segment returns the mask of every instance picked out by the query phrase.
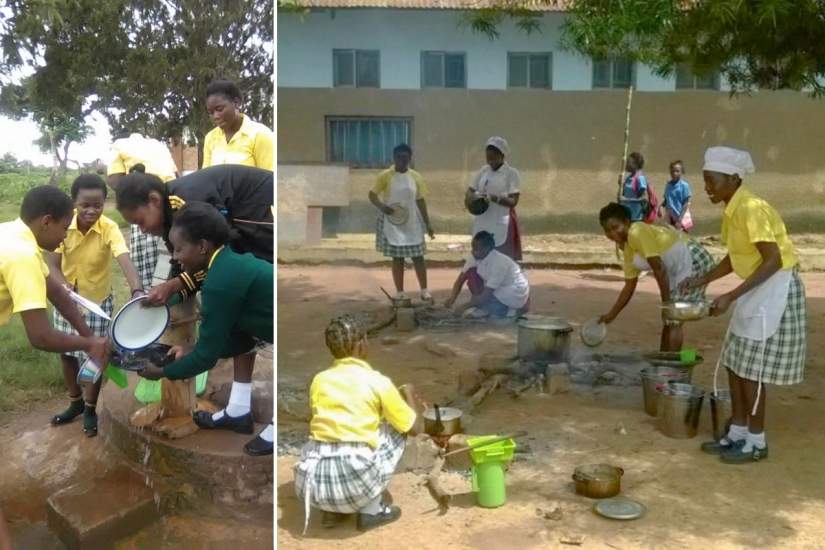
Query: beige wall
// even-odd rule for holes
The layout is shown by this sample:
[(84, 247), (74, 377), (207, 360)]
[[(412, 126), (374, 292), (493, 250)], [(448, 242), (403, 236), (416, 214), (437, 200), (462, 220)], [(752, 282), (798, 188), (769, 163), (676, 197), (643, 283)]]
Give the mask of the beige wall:
[[(548, 92), (542, 91), (303, 89), (280, 88), (278, 100), (279, 160), (284, 163), (326, 161), (325, 115), (412, 116), (414, 163), (430, 184), (431, 196), (428, 203), (437, 231), (467, 231), (470, 216), (462, 209), (463, 194), (471, 175), (483, 164), (483, 144), (490, 135), (506, 136), (511, 147), (510, 163), (522, 173), (522, 193), (519, 209), (524, 229), (529, 232), (556, 231), (599, 231), (595, 213), (607, 202), (614, 199), (623, 141), (626, 100), (625, 91)], [(701, 167), (704, 148), (718, 143), (750, 149), (758, 172), (746, 181), (779, 209), (792, 231), (825, 231), (825, 153), (825, 103), (793, 92), (762, 92), (751, 97), (731, 98), (720, 92), (636, 92), (632, 103), (630, 150), (640, 150), (646, 158), (645, 171), (660, 195), (671, 159), (683, 159), (695, 197), (694, 217), (701, 232), (717, 232), (720, 208), (710, 204), (702, 190)], [(352, 201), (341, 220), (345, 231), (372, 231), (375, 213), (366, 197), (377, 170), (351, 170)]]

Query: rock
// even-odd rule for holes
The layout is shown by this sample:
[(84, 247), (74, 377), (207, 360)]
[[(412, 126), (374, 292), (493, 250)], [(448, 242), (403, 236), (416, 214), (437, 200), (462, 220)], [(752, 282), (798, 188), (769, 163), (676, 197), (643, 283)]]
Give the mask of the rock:
[(547, 394), (560, 394), (569, 392), (570, 380), (569, 370), (566, 364), (560, 364), (556, 365), (548, 365), (545, 372), (545, 382)]
[(614, 432), (620, 435), (627, 435), (627, 431), (623, 423), (619, 422), (616, 426)]
[(381, 340), (382, 345), (396, 345), (400, 343), (400, 339), (398, 337), (392, 336), (384, 336)]
[[(446, 464), (451, 468), (458, 470), (468, 470), (472, 465), (472, 461), (469, 452), (466, 452), (446, 457)], [(467, 439), (474, 436), (464, 434), (456, 434), (451, 436), (447, 445), (447, 452), (458, 450), (458, 449), (467, 447)]]
[(433, 465), (440, 451), (439, 447), (435, 444), (430, 436), (426, 434), (419, 434), (414, 437), (408, 437), (404, 451), (398, 467), (397, 471), (401, 472), (408, 471), (422, 471), (429, 470)]
[(563, 512), (560, 507), (556, 506), (552, 510), (548, 512), (544, 512), (543, 517), (548, 520), (557, 521), (563, 519)]
[(448, 346), (444, 344), (429, 341), (425, 341), (424, 346), (425, 350), (437, 356), (445, 358), (453, 358), (457, 356), (457, 354), (453, 349)]
[(459, 372), (458, 379), (458, 392), (460, 395), (469, 397), (475, 393), (480, 387), (482, 383), (487, 377), (477, 369), (464, 369)]
[(396, 311), (396, 330), (404, 332), (409, 332), (415, 330), (416, 326), (415, 312), (414, 308), (398, 308)]

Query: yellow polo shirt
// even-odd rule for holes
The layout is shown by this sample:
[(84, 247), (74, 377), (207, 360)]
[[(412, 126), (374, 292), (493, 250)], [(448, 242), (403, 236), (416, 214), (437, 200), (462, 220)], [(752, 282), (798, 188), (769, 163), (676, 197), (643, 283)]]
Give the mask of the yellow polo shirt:
[(797, 257), (783, 221), (776, 210), (764, 200), (750, 192), (746, 187), (741, 185), (725, 208), (722, 223), (722, 239), (728, 250), (734, 272), (742, 279), (747, 279), (762, 264), (762, 257), (754, 243), (760, 242), (775, 242), (779, 247), (783, 270), (790, 269), (797, 265)]
[(274, 170), (273, 155), (273, 139), (272, 132), (268, 127), (252, 120), (247, 116), (241, 115), (243, 117), (241, 126), (228, 143), (224, 131), (220, 128), (216, 127), (207, 134), (204, 141), (203, 160), (202, 168), (224, 164), (238, 164), (270, 170)]
[(310, 389), (310, 403), (312, 410), (312, 418), (310, 424), (310, 438), (324, 442), (365, 442), (375, 449), (378, 445), (379, 426), (384, 419), (400, 433), (407, 433), (415, 423), (416, 413), (407, 404), (389, 378), (375, 371), (364, 361), (351, 357), (335, 360), (331, 367), (315, 376)]
[(146, 169), (146, 173), (155, 175), (160, 178), (163, 182), (167, 182), (175, 178), (175, 173), (177, 169), (168, 147), (158, 140), (150, 139), (138, 134), (133, 134), (126, 138), (117, 140), (112, 144), (111, 157), (107, 171), (108, 175), (119, 174), (126, 174), (136, 164), (143, 164)]
[(111, 293), (111, 259), (129, 253), (123, 236), (117, 224), (105, 216), (100, 217), (84, 236), (77, 228), (77, 216), (75, 215), (68, 229), (66, 239), (55, 252), (62, 255), (61, 267), (66, 280), (75, 287), (80, 295), (97, 303), (102, 303)]
[(390, 185), (394, 177), (402, 177), (406, 175), (410, 176), (414, 182), (416, 187), (416, 200), (423, 199), (427, 197), (429, 193), (427, 185), (420, 173), (412, 169), (408, 169), (405, 173), (396, 172), (394, 166), (381, 172), (378, 176), (372, 190), (377, 195), (382, 196), (386, 199)]
[(32, 230), (19, 218), (14, 221), (0, 224), (0, 324), (7, 324), (13, 313), (47, 308), (47, 296), (46, 281), (49, 271)]
[(653, 257), (661, 257), (676, 243), (681, 239), (680, 233), (669, 228), (640, 222), (631, 223), (628, 235), (628, 240), (624, 247), (623, 268), (626, 279), (635, 279), (640, 275), (640, 271), (633, 263), (633, 258), (637, 254), (646, 259)]

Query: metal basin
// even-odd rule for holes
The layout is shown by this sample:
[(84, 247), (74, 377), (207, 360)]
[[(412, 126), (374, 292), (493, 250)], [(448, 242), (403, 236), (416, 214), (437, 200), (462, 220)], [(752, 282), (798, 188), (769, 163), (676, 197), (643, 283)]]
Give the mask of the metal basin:
[(706, 301), (696, 302), (691, 302), (679, 301), (666, 304), (661, 306), (667, 319), (673, 321), (693, 321), (701, 319), (708, 316), (710, 312), (710, 302)]

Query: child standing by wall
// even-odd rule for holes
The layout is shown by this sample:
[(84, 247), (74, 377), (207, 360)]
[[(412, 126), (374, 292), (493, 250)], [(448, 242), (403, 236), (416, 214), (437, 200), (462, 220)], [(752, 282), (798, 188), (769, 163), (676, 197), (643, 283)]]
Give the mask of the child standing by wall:
[(628, 156), (625, 169), (628, 173), (622, 182), (620, 178), (621, 191), (620, 203), (626, 207), (630, 213), (631, 222), (643, 221), (647, 215), (650, 202), (650, 196), (648, 190), (648, 184), (646, 178), (642, 172), (644, 165), (644, 158), (642, 154), (638, 152), (633, 152)]
[(323, 524), (330, 527), (344, 514), (357, 513), (357, 528), (362, 531), (393, 522), (401, 516), (400, 507), (384, 505), (381, 498), (403, 453), (407, 434), (421, 432), (423, 406), (418, 403), (409, 387), (405, 388), (406, 400), (387, 377), (374, 370), (365, 360), (367, 356), (366, 331), (353, 316), (344, 315), (330, 321), (325, 334), (327, 347), (335, 358), (333, 365), (315, 376), (310, 387), (310, 403), (313, 414), (310, 425), (310, 440), (302, 448), (300, 461), (295, 467), (295, 491), (305, 505), (305, 531), (309, 521), (310, 507), (320, 508), (324, 513)]
[[(74, 181), (71, 188), (71, 195), (75, 208), (75, 213), (64, 240), (54, 253), (48, 253), (49, 262), (52, 272), (58, 276), (62, 272), (65, 282), (82, 296), (98, 304), (110, 317), (113, 312), (110, 260), (113, 256), (119, 264), (129, 285), (133, 297), (143, 292), (141, 280), (130, 259), (124, 238), (117, 224), (102, 214), (107, 191), (106, 183), (96, 174), (83, 174)], [(86, 388), (86, 399), (84, 404), (81, 389), (76, 380), (80, 360), (85, 360), (86, 355), (80, 351), (60, 355), (63, 373), (71, 404), (65, 411), (52, 418), (52, 425), (60, 425), (70, 422), (80, 414), (84, 414), (83, 431), (89, 437), (97, 436), (97, 418), (95, 408), (101, 382)], [(91, 313), (85, 313), (85, 321), (96, 336), (106, 336), (108, 328), (108, 321)], [(60, 312), (54, 311), (55, 328), (64, 333), (77, 334)]]
[(684, 171), (684, 167), (681, 160), (676, 160), (671, 163), (669, 167), (671, 178), (665, 186), (663, 208), (662, 216), (668, 224), (682, 231), (688, 232), (693, 227), (693, 223), (689, 208), (691, 196), (691, 189), (689, 183), (683, 179)]

